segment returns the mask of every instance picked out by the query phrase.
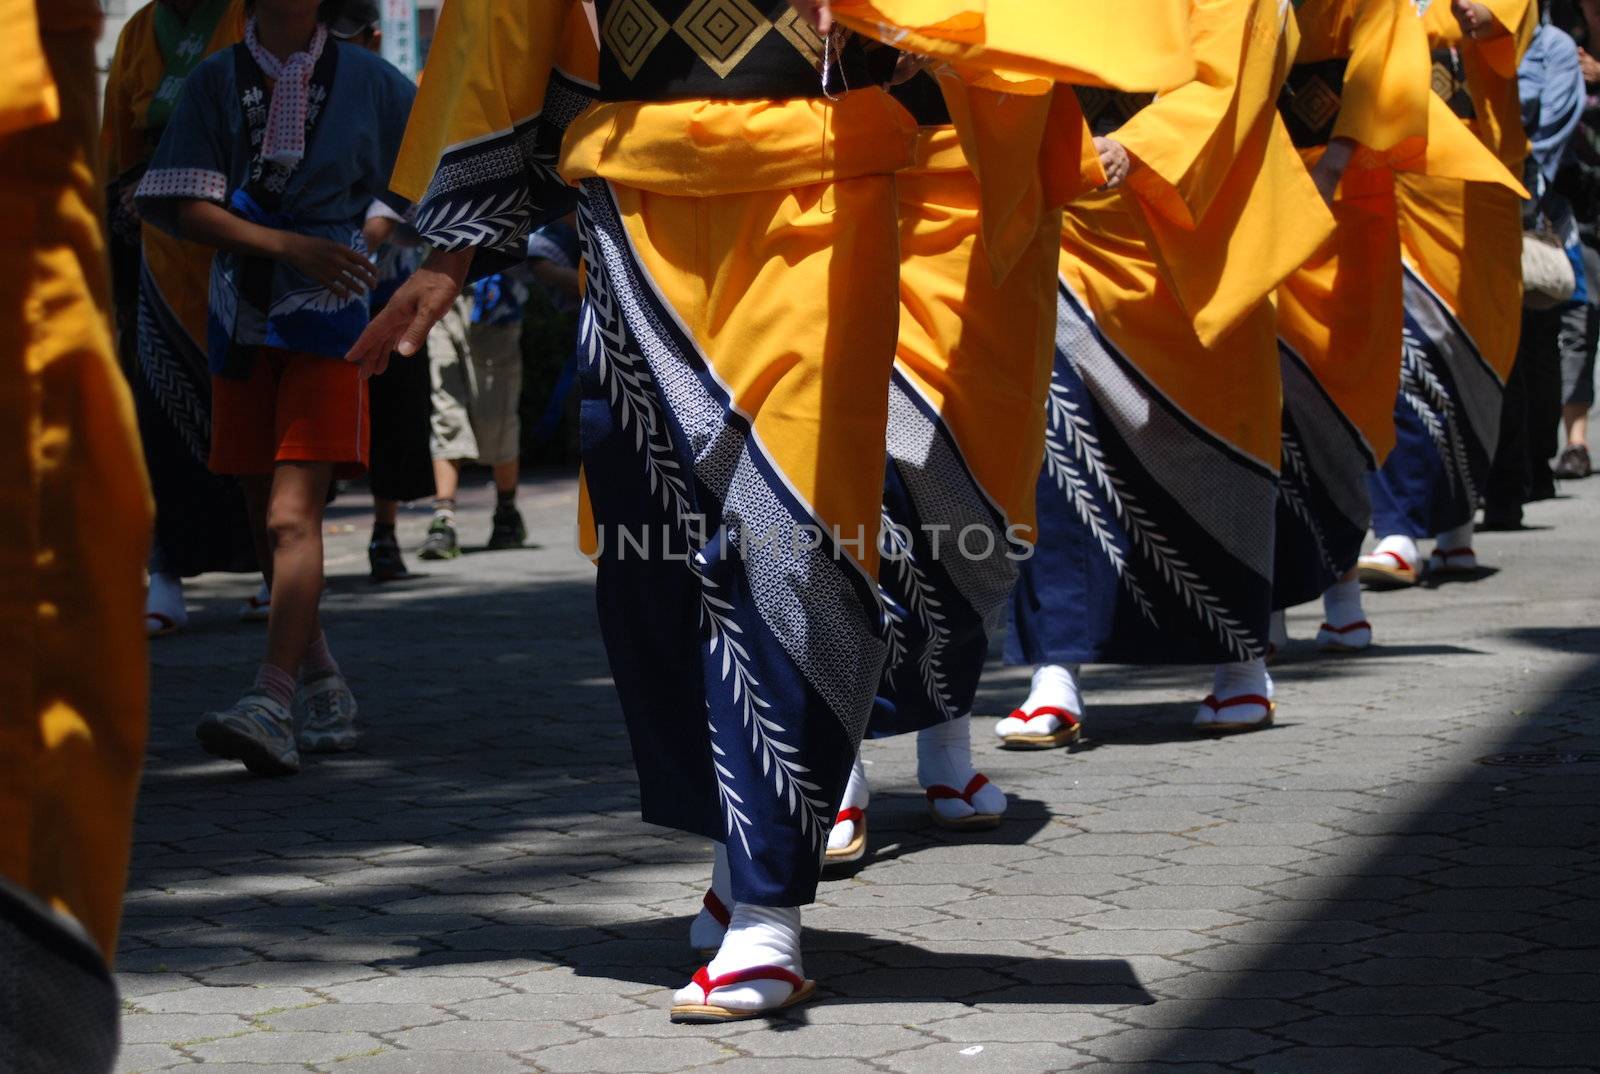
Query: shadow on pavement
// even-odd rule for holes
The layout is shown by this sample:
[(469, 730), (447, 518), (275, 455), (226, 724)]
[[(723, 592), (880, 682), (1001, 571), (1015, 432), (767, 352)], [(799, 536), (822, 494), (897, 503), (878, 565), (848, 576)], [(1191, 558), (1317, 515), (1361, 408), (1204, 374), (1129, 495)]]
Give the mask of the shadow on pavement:
[[(1284, 927), (1282, 941), (1227, 946), (1206, 967), (1217, 979), (1209, 1000), (1128, 1060), (1151, 1064), (1213, 1056), (1233, 1070), (1294, 1074), (1328, 1071), (1368, 1072), (1592, 1070), (1600, 1048), (1596, 1000), (1600, 993), (1600, 765), (1580, 762), (1600, 754), (1600, 661), (1596, 659), (1524, 712), (1506, 715), (1506, 735), (1492, 755), (1448, 771), (1439, 794), (1424, 803), (1362, 824), (1359, 835), (1383, 838), (1379, 852), (1350, 866), (1351, 874), (1278, 890), (1266, 912)], [(1596, 653), (1600, 628), (1510, 631), (1507, 636), (1569, 651)], [(1265, 996), (1294, 1010), (1271, 1028), (1272, 1041), (1254, 1032), (1249, 1010)], [(1226, 1059), (1216, 1049), (1224, 1039), (1231, 1041)]]

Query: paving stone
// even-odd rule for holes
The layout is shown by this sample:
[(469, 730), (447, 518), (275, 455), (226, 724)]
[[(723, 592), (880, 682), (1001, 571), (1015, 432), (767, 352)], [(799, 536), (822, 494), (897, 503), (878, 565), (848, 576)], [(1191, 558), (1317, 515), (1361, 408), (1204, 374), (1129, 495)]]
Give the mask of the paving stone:
[(174, 1048), (165, 1044), (129, 1044), (122, 1048), (117, 1061), (117, 1071), (121, 1074), (143, 1074), (147, 1071), (156, 1071), (194, 1065), (193, 1061)]
[(1374, 1074), (1391, 1071), (1409, 1074), (1431, 1074), (1452, 1069), (1452, 1061), (1425, 1051), (1407, 1048), (1371, 1047), (1320, 1047), (1312, 1048), (1292, 1048), (1242, 1063), (1242, 1068), (1254, 1074)]
[(208, 1062), (328, 1063), (339, 1058), (369, 1052), (382, 1044), (376, 1037), (360, 1032), (273, 1032), (263, 1030), (195, 1045), (187, 1050), (202, 1060)]
[(637, 1037), (602, 1040), (592, 1039), (540, 1049), (528, 1054), (540, 1069), (556, 1074), (584, 1074), (622, 1070), (671, 1072), (701, 1068), (718, 1060), (732, 1058), (740, 1054), (725, 1044), (679, 1032), (674, 1033), (663, 1010), (662, 1015), (662, 1038), (671, 1034), (670, 1043), (655, 1037)]

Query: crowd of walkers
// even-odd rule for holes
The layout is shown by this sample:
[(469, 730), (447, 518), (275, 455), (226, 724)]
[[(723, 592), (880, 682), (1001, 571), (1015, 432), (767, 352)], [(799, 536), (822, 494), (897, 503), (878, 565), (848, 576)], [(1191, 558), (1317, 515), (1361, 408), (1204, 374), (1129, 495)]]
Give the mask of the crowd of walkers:
[(966, 4), (956, 0), (528, 0), (448, 0), (420, 89), (377, 55), (382, 30), (373, 0), (156, 0), (126, 24), (107, 85), (103, 128), (117, 330), (156, 506), (144, 629), (152, 636), (184, 629), (183, 578), (213, 570), (260, 571), (265, 584), (244, 612), (267, 619), (265, 654), (244, 691), (197, 725), (202, 747), (264, 776), (297, 772), (303, 753), (352, 748), (358, 707), (321, 622), (323, 510), (341, 478), (366, 475), (373, 495), (372, 578), (388, 582), (408, 574), (395, 529), (400, 504), (433, 498), (422, 558), (459, 556), (456, 498), (466, 461), (491, 468), (497, 497), (488, 547), (519, 547), (521, 322), (530, 287), (582, 308), (576, 365), (583, 424), (582, 543), (596, 563), (601, 630), (634, 751), (645, 819), (709, 839), (714, 871), (689, 941), (713, 957), (672, 1000), (676, 1022), (746, 1019), (806, 1001), (799, 919), (828, 865), (860, 860), (870, 837), (862, 738), (913, 733), (931, 822), (958, 831), (999, 825), (1008, 799), (973, 763), (970, 716), (995, 622), (1005, 620), (1005, 659), (1034, 669), (1030, 692), (994, 729), (1005, 749), (1058, 750), (1083, 734), (1083, 663), (1209, 665), (1213, 674), (1192, 721), (1202, 735), (1269, 728), (1281, 704), (1267, 665), (1286, 640), (1284, 609), (1321, 600), (1320, 651), (1355, 654), (1375, 644), (1361, 590), (1479, 574), (1474, 529), (1519, 527), (1523, 505), (1591, 472), (1587, 436), (1600, 318), (1600, 65), (1585, 49), (1600, 26), (1600, 0), (1353, 0)]

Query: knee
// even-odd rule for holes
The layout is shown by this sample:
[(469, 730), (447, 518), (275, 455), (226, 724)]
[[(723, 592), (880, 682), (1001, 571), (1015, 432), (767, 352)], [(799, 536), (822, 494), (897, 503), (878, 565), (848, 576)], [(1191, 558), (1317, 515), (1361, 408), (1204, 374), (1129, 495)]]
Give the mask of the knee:
[(316, 520), (300, 512), (274, 507), (269, 512), (266, 522), (266, 532), (273, 551), (295, 549), (319, 537)]

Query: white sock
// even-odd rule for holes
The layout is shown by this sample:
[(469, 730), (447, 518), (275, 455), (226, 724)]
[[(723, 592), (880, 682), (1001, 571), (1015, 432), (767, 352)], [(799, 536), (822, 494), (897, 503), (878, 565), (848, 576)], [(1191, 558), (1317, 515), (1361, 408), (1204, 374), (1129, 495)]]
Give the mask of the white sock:
[(163, 614), (177, 626), (185, 626), (188, 620), (182, 580), (178, 575), (161, 572), (150, 574), (147, 593), (146, 612)]
[(1032, 676), (1030, 694), (1021, 707), (1024, 712), (1032, 712), (1041, 707), (1053, 707), (1062, 708), (1082, 716), (1082, 703), (1078, 680), (1081, 665), (1062, 665), (1046, 664), (1038, 666)]
[[(840, 807), (840, 812), (852, 808), (866, 810), (870, 797), (870, 788), (859, 752), (852, 767)], [(857, 825), (853, 819), (836, 823), (829, 833), (828, 850), (843, 849), (856, 839)]]
[(1413, 568), (1420, 568), (1420, 552), (1414, 539), (1408, 536), (1400, 535), (1393, 535), (1380, 539), (1372, 554), (1377, 555), (1388, 552), (1397, 555)]
[(1365, 619), (1361, 601), (1361, 588), (1358, 580), (1353, 579), (1336, 583), (1323, 593), (1324, 617), (1326, 624), (1335, 627), (1344, 627)]
[(1464, 524), (1436, 535), (1436, 548), (1441, 551), (1447, 551), (1459, 549), (1470, 548), (1474, 534), (1474, 523), (1471, 519)]
[(1272, 700), (1274, 687), (1263, 658), (1248, 661), (1216, 665), (1214, 672), (1212, 694), (1220, 701), (1244, 695), (1255, 694)]
[(1269, 644), (1277, 650), (1282, 650), (1287, 647), (1290, 640), (1288, 632), (1285, 609), (1272, 612), (1269, 622)]
[[(720, 947), (727, 928), (703, 904), (690, 926), (690, 945), (697, 951), (714, 950)], [(730, 913), (735, 908), (731, 888), (731, 874), (726, 846), (722, 843), (715, 843), (710, 891)]]
[[(936, 785), (948, 786), (958, 792), (964, 791), (977, 772), (972, 763), (970, 740), (970, 717), (960, 717), (919, 731), (917, 739), (918, 781), (925, 790)], [(997, 786), (988, 782), (974, 794), (971, 805), (961, 799), (940, 799), (932, 802), (933, 808), (949, 819), (959, 819), (979, 813), (987, 815), (1002, 815), (1006, 808), (1006, 796)]]
[[(781, 908), (742, 904), (734, 908), (731, 923), (719, 950), (708, 966), (708, 975), (713, 978), (741, 970), (762, 966), (779, 966), (803, 978), (800, 944), (801, 914), (799, 907)], [(699, 986), (692, 984), (677, 991), (674, 1002), (689, 1004), (709, 1003), (716, 1006), (745, 1011), (770, 1009), (782, 1004), (792, 993), (792, 987), (784, 981), (762, 980), (746, 982), (714, 990), (706, 997)]]

